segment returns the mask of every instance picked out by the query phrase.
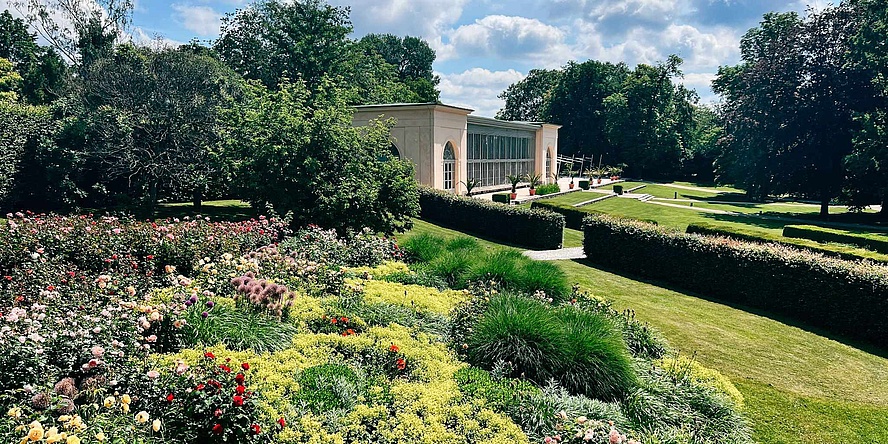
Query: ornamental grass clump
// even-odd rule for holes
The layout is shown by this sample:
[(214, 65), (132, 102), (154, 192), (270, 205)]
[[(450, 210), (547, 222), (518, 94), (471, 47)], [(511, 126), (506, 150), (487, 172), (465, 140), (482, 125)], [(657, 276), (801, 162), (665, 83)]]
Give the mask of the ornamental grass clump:
[(622, 398), (635, 386), (635, 372), (630, 354), (619, 329), (605, 316), (568, 306), (556, 309), (542, 302), (524, 297), (511, 295), (499, 295), (492, 298), (465, 343), (466, 355), (470, 363), (489, 369), (500, 362), (508, 363), (512, 368), (511, 376), (523, 377), (542, 385), (553, 378), (570, 391), (599, 399), (613, 400)]

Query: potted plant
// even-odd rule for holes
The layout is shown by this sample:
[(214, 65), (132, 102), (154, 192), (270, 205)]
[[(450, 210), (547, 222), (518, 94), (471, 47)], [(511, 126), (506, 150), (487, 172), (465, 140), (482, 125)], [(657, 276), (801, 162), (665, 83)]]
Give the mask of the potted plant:
[(542, 174), (537, 174), (527, 173), (526, 178), (527, 182), (529, 182), (529, 194), (533, 197), (536, 193), (536, 186), (540, 185), (542, 180)]
[(568, 174), (570, 178), (569, 188), (572, 189), (574, 188), (575, 184), (574, 185), (574, 180), (578, 172), (578, 171), (572, 168), (568, 170)]
[(594, 176), (595, 176), (596, 182), (597, 184), (601, 184), (602, 179), (601, 178), (605, 173), (606, 175), (607, 170), (601, 167), (597, 167), (591, 171)]
[(611, 180), (619, 180), (622, 173), (627, 166), (625, 163), (620, 163), (615, 166), (611, 167), (610, 168), (610, 169), (612, 176)]
[(511, 185), (511, 192), (510, 199), (514, 201), (517, 197), (517, 186), (519, 182), (524, 178), (519, 175), (506, 175), (507, 179)]
[(470, 179), (464, 182), (462, 181), (459, 182), (461, 183), (465, 186), (466, 190), (466, 196), (470, 195), (473, 189), (481, 185), (481, 181), (478, 179)]

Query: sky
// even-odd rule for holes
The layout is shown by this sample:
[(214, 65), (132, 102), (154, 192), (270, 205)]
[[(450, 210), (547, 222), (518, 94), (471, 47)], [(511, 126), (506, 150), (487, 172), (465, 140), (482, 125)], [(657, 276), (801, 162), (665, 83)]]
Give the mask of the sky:
[[(805, 11), (808, 6), (825, 7), (826, 0), (515, 0), (326, 0), (332, 5), (350, 7), (355, 39), (370, 33), (388, 33), (423, 37), (438, 54), (433, 68), (440, 77), (440, 100), (444, 103), (474, 109), (476, 115), (493, 116), (503, 103), (497, 96), (511, 84), (521, 80), (531, 68), (559, 68), (569, 61), (595, 60), (627, 63), (631, 68), (640, 63), (654, 64), (675, 53), (684, 59), (682, 83), (698, 92), (704, 104), (718, 100), (708, 87), (719, 66), (736, 64), (739, 60), (739, 40), (745, 32), (759, 23), (763, 14), (772, 11)], [(207, 42), (218, 38), (221, 16), (249, 5), (247, 0), (136, 0), (131, 32), (136, 40), (160, 38), (173, 42), (186, 42), (194, 38)]]

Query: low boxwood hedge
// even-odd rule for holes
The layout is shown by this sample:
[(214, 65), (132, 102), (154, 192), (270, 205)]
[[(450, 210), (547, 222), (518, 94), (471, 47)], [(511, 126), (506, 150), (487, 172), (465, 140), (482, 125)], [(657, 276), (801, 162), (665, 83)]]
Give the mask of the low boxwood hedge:
[(706, 223), (693, 223), (688, 225), (686, 233), (721, 236), (752, 242), (772, 242), (817, 252), (829, 256), (837, 257), (848, 260), (860, 260), (864, 259), (888, 263), (888, 255), (850, 246), (834, 244), (823, 244), (813, 240), (800, 238), (786, 237), (753, 230)]
[(509, 204), (511, 199), (510, 193), (496, 193), (492, 195), (492, 201), (495, 202), (500, 203)]
[(587, 179), (580, 179), (578, 182), (578, 186), (583, 189), (587, 191), (590, 187), (590, 181)]
[[(584, 249), (590, 261), (650, 278), (659, 279), (702, 294), (793, 318), (823, 329), (872, 343), (883, 348), (888, 348), (888, 267), (863, 261), (848, 261), (772, 243), (750, 243), (722, 237), (688, 234), (639, 222), (598, 216), (586, 219), (584, 227)], [(609, 251), (608, 255), (595, 254), (601, 251)]]
[(421, 218), (465, 232), (523, 247), (541, 249), (556, 249), (561, 247), (565, 222), (564, 216), (548, 211), (517, 206), (508, 206), (460, 196), (447, 192), (420, 187)]
[(888, 254), (888, 239), (884, 236), (877, 237), (873, 235), (851, 233), (846, 231), (815, 226), (811, 225), (786, 225), (783, 230), (783, 236), (791, 238), (798, 238), (807, 239), (819, 242), (831, 242), (855, 245), (885, 254)]

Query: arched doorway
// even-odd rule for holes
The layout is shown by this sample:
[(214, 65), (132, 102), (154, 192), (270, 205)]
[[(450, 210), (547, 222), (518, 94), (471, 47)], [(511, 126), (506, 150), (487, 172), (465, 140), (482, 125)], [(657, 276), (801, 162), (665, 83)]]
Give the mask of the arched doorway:
[(454, 179), (455, 171), (455, 154), (453, 146), (451, 142), (447, 142), (444, 148), (443, 155), (443, 188), (448, 191), (454, 191), (455, 187)]

